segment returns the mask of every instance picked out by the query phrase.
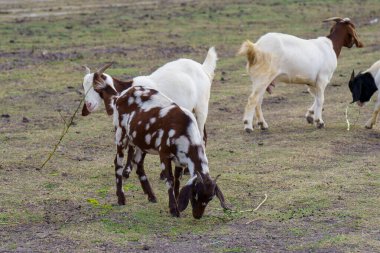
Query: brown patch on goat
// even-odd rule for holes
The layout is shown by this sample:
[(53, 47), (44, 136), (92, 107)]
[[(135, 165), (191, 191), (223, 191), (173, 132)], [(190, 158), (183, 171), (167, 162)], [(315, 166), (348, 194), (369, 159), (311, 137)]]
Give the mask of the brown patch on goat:
[(360, 41), (356, 32), (355, 26), (350, 20), (346, 19), (337, 18), (333, 20), (337, 23), (330, 29), (330, 34), (326, 36), (332, 41), (334, 50), (338, 59), (339, 56), (341, 51), (342, 46), (343, 47), (351, 48), (354, 44), (359, 48), (363, 47), (363, 43)]

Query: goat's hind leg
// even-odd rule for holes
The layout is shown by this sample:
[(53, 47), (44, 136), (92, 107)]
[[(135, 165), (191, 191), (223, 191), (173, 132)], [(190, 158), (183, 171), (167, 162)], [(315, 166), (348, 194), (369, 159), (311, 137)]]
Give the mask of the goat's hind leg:
[(267, 130), (269, 126), (268, 125), (263, 116), (261, 105), (262, 105), (264, 94), (265, 90), (261, 95), (260, 93), (260, 98), (255, 109), (256, 112), (257, 124), (260, 128), (262, 130)]
[(247, 133), (249, 133), (253, 131), (253, 119), (255, 111), (256, 106), (258, 101), (258, 97), (257, 96), (256, 91), (253, 91), (249, 97), (247, 103), (245, 107), (244, 115), (243, 119), (244, 129)]
[(309, 124), (313, 124), (314, 120), (314, 112), (316, 104), (315, 89), (313, 87), (309, 87), (308, 89), (309, 93), (313, 96), (314, 100), (313, 104), (307, 111), (305, 115), (306, 120)]
[(315, 101), (314, 120), (315, 126), (319, 129), (323, 128), (325, 125), (325, 124), (322, 118), (322, 114), (324, 101), (324, 91), (326, 86), (328, 82), (326, 82), (320, 85), (317, 82), (315, 97), (316, 97)]
[(144, 167), (144, 161), (146, 153), (141, 151), (142, 150), (137, 149), (134, 157), (133, 160), (137, 167), (136, 172), (139, 177), (140, 183), (144, 192), (144, 193), (148, 195), (148, 200), (151, 202), (156, 203), (157, 199), (153, 191), (145, 172)]
[[(264, 95), (268, 83), (271, 83), (272, 80), (274, 80), (273, 76), (271, 77), (256, 77), (253, 81), (252, 79), (253, 90), (249, 97), (246, 105), (245, 108), (243, 120), (244, 126), (245, 131), (249, 133), (253, 131), (253, 120), (255, 113), (257, 114), (258, 118), (257, 117), (258, 122), (262, 128), (268, 128), (268, 126), (263, 117), (262, 114), (260, 101)], [(256, 107), (260, 104), (258, 108)], [(267, 85), (262, 85), (265, 84)]]
[(169, 204), (169, 208), (171, 215), (175, 217), (179, 217), (180, 213), (178, 209), (178, 206), (173, 187), (174, 186), (173, 181), (174, 177), (173, 176), (172, 170), (171, 159), (166, 157), (160, 156), (161, 163), (164, 167), (165, 165), (166, 180), (166, 184), (168, 188)]

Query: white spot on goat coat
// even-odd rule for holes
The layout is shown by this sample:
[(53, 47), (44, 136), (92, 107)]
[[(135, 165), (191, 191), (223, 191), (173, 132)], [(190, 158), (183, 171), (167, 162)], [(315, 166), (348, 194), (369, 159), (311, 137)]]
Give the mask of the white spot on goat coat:
[(172, 104), (174, 105), (168, 106), (160, 110), (159, 117), (162, 118), (166, 116), (169, 112), (171, 110), (174, 108), (176, 108), (176, 105)]
[(190, 143), (189, 139), (185, 136), (180, 136), (179, 138), (175, 139), (175, 141), (174, 142), (177, 147), (177, 152), (188, 153), (190, 145)]
[(147, 179), (147, 177), (145, 176), (141, 176), (140, 179), (140, 181), (146, 181)]
[(145, 142), (149, 145), (151, 141), (151, 134), (147, 134), (145, 137)]
[(133, 97), (129, 97), (128, 102), (128, 104), (129, 106), (133, 104), (134, 102), (134, 98)]
[(118, 166), (122, 166), (123, 162), (123, 157), (122, 157), (118, 155), (117, 156), (117, 164)]
[(170, 136), (168, 137), (173, 137), (175, 133), (175, 130), (173, 129), (171, 129), (168, 134)]
[(116, 130), (115, 139), (115, 143), (116, 145), (120, 145), (121, 144), (122, 132), (122, 128), (120, 127), (119, 126)]
[(155, 147), (158, 148), (161, 144), (162, 137), (164, 132), (161, 128), (158, 132), (158, 135), (155, 142)]
[(154, 117), (149, 120), (150, 122), (150, 124), (154, 124), (156, 122), (156, 118)]
[(122, 176), (123, 170), (123, 168), (119, 168), (116, 173), (118, 174), (116, 175)]

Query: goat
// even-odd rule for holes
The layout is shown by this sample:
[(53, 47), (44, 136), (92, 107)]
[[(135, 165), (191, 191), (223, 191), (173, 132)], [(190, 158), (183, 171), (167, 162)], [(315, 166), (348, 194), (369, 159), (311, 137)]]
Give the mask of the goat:
[[(180, 59), (168, 63), (159, 68), (150, 75), (135, 77), (132, 81), (123, 82), (103, 73), (109, 66), (107, 65), (94, 73), (91, 73), (90, 69), (86, 67), (86, 74), (84, 78), (83, 85), (86, 96), (85, 100), (85, 104), (82, 109), (82, 115), (85, 116), (98, 109), (102, 99), (99, 95), (93, 88), (94, 83), (98, 82), (103, 80), (115, 88), (118, 93), (133, 85), (134, 86), (140, 85), (150, 87), (161, 92), (181, 106), (191, 111), (193, 111), (197, 120), (197, 125), (203, 139), (207, 139), (205, 128), (205, 123), (207, 119), (211, 84), (214, 76), (214, 72), (216, 67), (217, 55), (213, 46), (208, 51), (205, 61), (201, 64), (189, 59)], [(108, 101), (104, 101), (107, 113), (110, 115), (110, 106)]]
[(242, 54), (247, 56), (247, 71), (250, 76), (252, 82), (253, 90), (246, 105), (243, 119), (245, 131), (249, 132), (253, 131), (253, 118), (256, 113), (257, 123), (262, 130), (268, 129), (268, 125), (264, 119), (261, 107), (265, 90), (271, 91), (275, 84), (281, 82), (286, 83), (305, 84), (309, 86), (308, 90), (314, 98), (314, 103), (308, 110), (305, 116), (308, 123), (312, 124), (314, 122), (317, 128), (324, 128), (324, 123), (322, 116), (322, 111), (324, 100), (324, 90), (330, 81), (337, 66), (337, 59), (343, 47), (351, 48), (354, 44), (358, 47), (364, 47), (357, 35), (354, 24), (347, 18), (339, 18), (335, 17), (324, 20), (324, 22), (333, 21), (337, 22), (332, 27), (328, 36), (315, 39), (306, 40), (290, 35), (278, 33), (270, 33), (263, 35), (255, 44), (248, 40), (242, 44), (238, 54)]
[[(356, 102), (360, 107), (364, 105), (364, 103), (369, 101), (372, 96), (376, 91), (380, 89), (380, 60), (375, 62), (371, 67), (355, 76), (354, 69), (352, 72), (351, 77), (349, 83), (349, 88), (352, 94), (353, 99), (352, 103)], [(375, 125), (377, 120), (378, 115), (380, 112), (380, 93), (378, 93), (377, 99), (374, 111), (371, 118), (366, 122), (365, 127), (368, 129), (372, 129), (373, 125)]]
[[(156, 199), (143, 167), (143, 161), (146, 153), (159, 155), (162, 169), (165, 172), (169, 198), (169, 207), (171, 215), (179, 217), (181, 211), (185, 210), (190, 199), (192, 204), (193, 217), (197, 219), (201, 218), (208, 203), (215, 196), (219, 197), (222, 207), (226, 208), (223, 194), (215, 181), (210, 177), (208, 163), (202, 139), (194, 115), (186, 109), (179, 106), (167, 97), (158, 91), (144, 86), (134, 86), (124, 91), (118, 96), (115, 88), (103, 82), (93, 87), (100, 97), (110, 97), (113, 116), (113, 123), (116, 129), (115, 139), (117, 147), (117, 153), (114, 161), (118, 201), (120, 205), (125, 205), (125, 197), (122, 187), (122, 175), (124, 171), (131, 172), (132, 159), (137, 166), (137, 172), (143, 189), (150, 201)], [(171, 165), (171, 160), (178, 166), (185, 166), (190, 170), (191, 178), (181, 190), (178, 199), (178, 206), (173, 187), (173, 175)], [(124, 170), (123, 167), (124, 149), (128, 148), (128, 157)]]

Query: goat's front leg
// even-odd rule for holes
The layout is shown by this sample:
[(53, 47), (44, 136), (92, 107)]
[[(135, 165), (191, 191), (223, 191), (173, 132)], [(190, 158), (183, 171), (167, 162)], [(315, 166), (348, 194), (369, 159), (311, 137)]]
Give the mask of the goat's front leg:
[(133, 159), (133, 161), (136, 165), (137, 167), (136, 172), (139, 177), (140, 182), (144, 193), (148, 195), (148, 200), (151, 202), (156, 203), (157, 199), (152, 189), (145, 172), (144, 167), (144, 161), (146, 153), (141, 151), (140, 149), (136, 149), (135, 155)]
[(173, 188), (173, 175), (172, 170), (171, 159), (160, 155), (161, 165), (165, 168), (166, 178), (166, 184), (168, 189), (169, 203), (169, 208), (171, 215), (175, 217), (179, 217), (180, 213), (178, 209), (178, 205), (175, 196)]
[(114, 161), (115, 167), (116, 187), (116, 194), (118, 198), (118, 204), (121, 205), (125, 205), (126, 200), (123, 188), (122, 181), (123, 166), (124, 151), (124, 147), (121, 145), (117, 145), (117, 153)]
[(132, 167), (132, 162), (134, 155), (135, 150), (134, 147), (130, 146), (128, 146), (128, 148), (127, 161), (122, 174), (125, 178), (129, 178), (129, 176), (132, 170), (133, 166)]
[(323, 128), (325, 124), (322, 118), (322, 113), (324, 101), (324, 93), (325, 85), (321, 85), (317, 84), (316, 91), (315, 107), (314, 114), (314, 122), (317, 128)]
[(378, 97), (375, 105), (374, 112), (373, 111), (372, 116), (367, 122), (365, 126), (368, 129), (372, 129), (373, 125), (375, 125), (379, 114), (380, 112), (380, 94), (379, 92)]
[(174, 192), (176, 200), (178, 200), (180, 184), (180, 180), (182, 176), (183, 172), (183, 168), (181, 167), (176, 166), (175, 168), (174, 179)]

